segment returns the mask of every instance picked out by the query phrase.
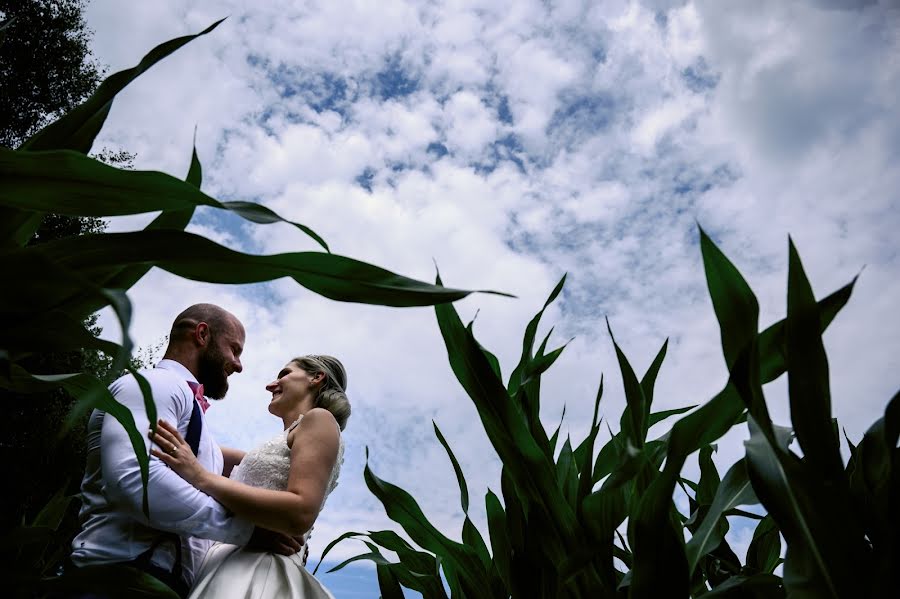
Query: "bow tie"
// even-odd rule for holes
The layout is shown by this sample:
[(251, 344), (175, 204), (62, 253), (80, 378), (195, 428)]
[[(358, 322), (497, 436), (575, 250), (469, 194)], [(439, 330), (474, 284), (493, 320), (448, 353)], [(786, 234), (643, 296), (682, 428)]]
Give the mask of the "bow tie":
[(204, 388), (202, 384), (187, 381), (189, 386), (194, 394), (194, 399), (198, 402), (202, 409), (205, 414), (210, 405), (208, 401), (204, 395)]

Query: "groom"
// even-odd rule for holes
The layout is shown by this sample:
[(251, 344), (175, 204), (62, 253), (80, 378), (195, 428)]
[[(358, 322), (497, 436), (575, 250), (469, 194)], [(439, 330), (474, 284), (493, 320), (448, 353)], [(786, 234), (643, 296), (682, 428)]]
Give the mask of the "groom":
[[(150, 458), (148, 488), (149, 518), (142, 512), (142, 483), (138, 463), (128, 434), (116, 419), (95, 410), (90, 417), (87, 432), (88, 449), (86, 471), (82, 484), (83, 506), (80, 512), (81, 530), (74, 540), (71, 561), (64, 578), (77, 580), (126, 580), (140, 571), (151, 575), (184, 598), (212, 541), (251, 546), (259, 550), (291, 555), (302, 547), (299, 539), (259, 528), (230, 514), (221, 504), (191, 486), (154, 456)], [(158, 418), (175, 423), (204, 467), (227, 476), (244, 455), (241, 451), (217, 446), (204, 419), (208, 398), (223, 399), (228, 389), (228, 376), (243, 369), (240, 359), (245, 339), (244, 327), (235, 316), (213, 304), (198, 304), (185, 309), (174, 321), (164, 359), (152, 370), (142, 372), (151, 388)], [(110, 393), (131, 411), (138, 431), (148, 431), (150, 426), (141, 391), (135, 378), (128, 373), (111, 384)], [(113, 588), (91, 590), (72, 597), (99, 599), (121, 595), (112, 582)]]

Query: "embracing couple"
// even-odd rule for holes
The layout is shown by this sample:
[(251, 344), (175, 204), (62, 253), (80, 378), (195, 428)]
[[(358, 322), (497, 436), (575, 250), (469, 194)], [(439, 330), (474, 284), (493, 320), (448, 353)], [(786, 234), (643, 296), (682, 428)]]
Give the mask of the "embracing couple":
[[(238, 318), (214, 304), (195, 304), (181, 313), (173, 324), (165, 357), (154, 369), (142, 372), (151, 389), (158, 420), (155, 434), (150, 433), (151, 449), (148, 490), (149, 517), (143, 512), (143, 489), (139, 467), (129, 436), (116, 419), (95, 410), (89, 420), (87, 465), (82, 487), (81, 531), (73, 541), (73, 551), (64, 579), (77, 580), (110, 580), (107, 589), (94, 585), (67, 596), (85, 599), (130, 596), (120, 583), (143, 571), (163, 583), (159, 597), (273, 598), (278, 597), (327, 598), (333, 597), (305, 568), (308, 534), (330, 492), (335, 488), (343, 454), (342, 432), (350, 415), (344, 366), (332, 356), (309, 355), (290, 360), (265, 388), (271, 395), (268, 411), (283, 421), (284, 432), (247, 453), (217, 445), (204, 417), (209, 399), (221, 399), (226, 395), (229, 375), (242, 370), (240, 358), (246, 334)], [(138, 380), (128, 374), (110, 385), (112, 396), (132, 412), (138, 430), (151, 430)]]

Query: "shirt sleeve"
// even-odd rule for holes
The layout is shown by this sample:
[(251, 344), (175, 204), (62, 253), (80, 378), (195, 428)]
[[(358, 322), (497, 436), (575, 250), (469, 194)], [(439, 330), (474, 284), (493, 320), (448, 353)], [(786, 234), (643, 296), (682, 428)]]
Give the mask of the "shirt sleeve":
[[(143, 512), (143, 489), (138, 462), (131, 442), (123, 426), (113, 417), (107, 414), (104, 418), (101, 437), (101, 463), (105, 494), (110, 502), (118, 508), (128, 512), (135, 520), (156, 529), (238, 545), (246, 544), (254, 528), (253, 524), (228, 513), (224, 506), (211, 497), (197, 490), (156, 457), (150, 455), (148, 488), (149, 520)], [(168, 373), (153, 372), (148, 378), (152, 388), (158, 417), (176, 425), (183, 436), (186, 432), (192, 406), (179, 381)], [(146, 434), (150, 426), (141, 392), (134, 377), (126, 376), (113, 383), (110, 389), (116, 399), (131, 411), (138, 433), (144, 433), (145, 444), (151, 444)]]

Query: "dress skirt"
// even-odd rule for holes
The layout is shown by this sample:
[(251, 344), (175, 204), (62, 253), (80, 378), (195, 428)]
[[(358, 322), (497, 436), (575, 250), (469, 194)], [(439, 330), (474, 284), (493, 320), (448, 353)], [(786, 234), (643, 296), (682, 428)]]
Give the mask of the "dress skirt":
[(226, 599), (282, 599), (286, 598), (309, 599), (334, 599), (333, 595), (302, 565), (302, 559), (298, 553), (289, 557), (271, 553), (248, 551), (238, 546), (216, 542), (209, 550), (196, 577), (189, 599), (209, 598)]

